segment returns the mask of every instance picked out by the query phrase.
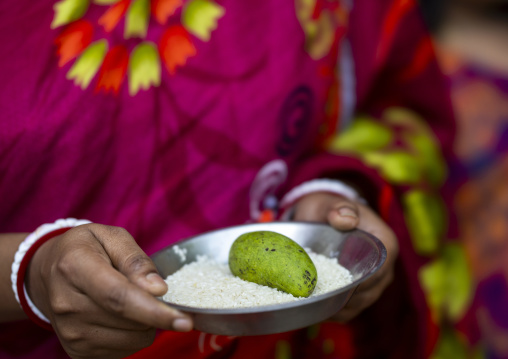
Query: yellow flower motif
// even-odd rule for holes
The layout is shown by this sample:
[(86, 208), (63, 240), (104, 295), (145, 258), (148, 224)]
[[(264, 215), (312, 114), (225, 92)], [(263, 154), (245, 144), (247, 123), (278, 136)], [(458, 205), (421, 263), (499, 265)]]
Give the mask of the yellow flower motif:
[(80, 19), (84, 15), (88, 8), (89, 4), (89, 0), (61, 0), (54, 5), (54, 10), (55, 14), (52, 22), (50, 26), (53, 30), (54, 29), (60, 26), (68, 24), (74, 21)]
[(440, 333), (438, 342), (435, 347), (433, 352), (430, 357), (430, 359), (446, 359), (450, 358), (473, 359), (485, 359), (487, 358), (482, 349), (482, 342), (474, 346), (470, 344), (468, 339), (464, 334), (457, 330), (449, 328), (444, 328)]
[(67, 74), (67, 79), (74, 80), (74, 83), (83, 89), (87, 88), (93, 78), (96, 74), (102, 64), (104, 58), (108, 47), (106, 40), (100, 40), (91, 44), (86, 48), (73, 65)]
[(402, 138), (405, 143), (411, 144), (415, 151), (423, 169), (426, 177), (433, 185), (438, 186), (442, 185), (446, 177), (447, 172), (445, 162), (440, 152), (438, 141), (427, 123), (419, 116), (416, 113), (403, 108), (395, 107), (387, 110), (384, 116), (389, 124), (406, 126), (414, 131), (406, 131)]
[(401, 150), (393, 150), (395, 151), (377, 152), (373, 151), (365, 153), (363, 157), (364, 160), (368, 165), (378, 169), (383, 177), (391, 183), (396, 184), (416, 184), (422, 179), (422, 170), (420, 164), (413, 155)]
[[(358, 155), (371, 165), (381, 170), (383, 176), (389, 181), (396, 184), (415, 184), (422, 181), (428, 181), (434, 186), (441, 186), (446, 176), (446, 164), (439, 151), (438, 142), (430, 129), (419, 116), (408, 110), (401, 108), (389, 108), (384, 112), (381, 123), (367, 117), (358, 117), (344, 132), (329, 141), (329, 149), (336, 153), (349, 153)], [(398, 139), (408, 151), (402, 151), (393, 145)], [(394, 131), (396, 127), (401, 129), (398, 134)]]
[[(417, 253), (424, 255), (432, 255), (438, 251), (440, 239), (445, 235), (446, 215), (443, 202), (436, 190), (444, 182), (446, 175), (446, 166), (445, 161), (439, 151), (439, 144), (432, 131), (422, 118), (413, 112), (399, 107), (393, 107), (386, 110), (378, 121), (367, 117), (361, 117), (357, 119), (344, 131), (329, 141), (329, 148), (333, 153), (344, 154), (352, 154), (363, 160), (367, 165), (378, 170), (382, 177), (392, 184), (410, 186), (409, 190), (405, 191), (402, 199), (405, 211), (405, 217), (414, 247)], [(429, 187), (427, 191), (420, 190)]]
[(447, 320), (457, 321), (462, 317), (472, 300), (473, 289), (470, 271), (466, 254), (464, 249), (459, 243), (449, 243), (443, 247), (441, 255), (435, 260), (421, 268), (418, 275), (426, 296), (432, 315), (434, 321), (439, 322), (445, 316)]
[(156, 87), (160, 85), (161, 72), (159, 55), (156, 46), (150, 42), (144, 42), (135, 47), (131, 54), (130, 59), (128, 72), (129, 84), (129, 93), (133, 96), (141, 89), (148, 89), (152, 85)]
[(124, 33), (124, 38), (126, 39), (136, 37), (145, 38), (147, 32), (150, 13), (150, 5), (149, 0), (134, 0), (131, 4), (127, 12), (126, 17)]
[(209, 41), (211, 32), (216, 28), (218, 19), (224, 15), (225, 11), (223, 7), (208, 0), (191, 0), (185, 7), (182, 14), (182, 23), (189, 32), (204, 41)]
[(308, 38), (313, 38), (316, 36), (318, 27), (317, 26), (317, 22), (312, 17), (316, 4), (316, 0), (295, 0), (295, 11), (298, 19)]
[(403, 203), (405, 211), (405, 218), (411, 237), (414, 249), (417, 253), (426, 255), (435, 254), (439, 247), (439, 241), (445, 233), (447, 220), (446, 215), (445, 206), (441, 198), (435, 194), (425, 192), (414, 188), (403, 195)]
[(336, 136), (330, 140), (330, 150), (335, 152), (364, 153), (371, 151), (376, 151), (390, 144), (394, 137), (393, 133), (384, 125), (365, 117), (357, 117), (351, 124), (344, 133), (344, 135)]
[[(59, 65), (61, 67), (81, 54), (67, 74), (67, 78), (72, 80), (83, 89), (87, 88), (96, 74), (100, 74), (96, 89), (101, 90), (113, 89), (117, 93), (124, 77), (128, 75), (129, 93), (134, 96), (141, 89), (147, 89), (151, 86), (159, 86), (161, 79), (161, 60), (171, 76), (177, 68), (185, 65), (188, 59), (197, 54), (194, 42), (198, 39), (209, 42), (212, 31), (217, 27), (218, 19), (225, 14), (224, 8), (210, 0), (189, 0), (184, 7), (181, 0), (59, 0), (54, 6), (54, 18), (50, 27), (55, 28), (67, 24), (57, 39), (57, 53), (60, 58)], [(122, 44), (115, 36), (108, 39), (104, 38), (89, 45), (94, 32), (94, 26), (102, 27), (102, 31), (109, 33), (115, 30), (122, 20), (124, 25), (124, 39), (138, 38), (131, 42), (139, 44), (129, 53), (128, 49), (131, 45)], [(154, 42), (142, 41), (147, 35), (151, 14), (160, 25), (165, 25), (171, 16), (175, 17), (170, 24)], [(92, 6), (96, 10), (102, 6), (108, 7), (96, 21), (82, 18)]]
[(307, 52), (313, 59), (317, 60), (322, 58), (328, 54), (334, 42), (337, 28), (343, 27), (347, 24), (348, 14), (347, 6), (343, 5), (341, 0), (327, 0), (326, 3), (331, 7), (321, 9), (321, 11), (317, 11), (321, 2), (316, 0), (295, 0), (295, 11), (298, 19), (305, 34), (305, 48)]

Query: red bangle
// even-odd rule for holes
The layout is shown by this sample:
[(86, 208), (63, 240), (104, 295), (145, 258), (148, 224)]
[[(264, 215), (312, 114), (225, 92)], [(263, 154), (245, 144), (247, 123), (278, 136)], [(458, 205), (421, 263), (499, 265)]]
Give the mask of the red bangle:
[(67, 227), (63, 228), (60, 228), (50, 232), (38, 239), (27, 251), (22, 260), (20, 264), (16, 285), (19, 298), (19, 302), (23, 310), (28, 317), (32, 321), (43, 328), (48, 330), (53, 331), (52, 326), (39, 318), (32, 310), (29, 305), (27, 299), (25, 295), (24, 282), (25, 275), (30, 261), (37, 250), (40, 247), (46, 242), (51, 239), (59, 235), (64, 233), (74, 227)]

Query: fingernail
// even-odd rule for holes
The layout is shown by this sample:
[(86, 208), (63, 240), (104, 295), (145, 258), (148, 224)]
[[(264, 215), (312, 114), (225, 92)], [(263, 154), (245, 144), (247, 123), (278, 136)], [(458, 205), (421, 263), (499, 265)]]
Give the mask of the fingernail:
[(192, 330), (192, 324), (191, 320), (184, 318), (178, 318), (173, 321), (173, 326), (174, 330), (182, 332), (187, 332), (191, 330)]
[(146, 277), (147, 281), (151, 283), (152, 284), (161, 284), (165, 281), (156, 273), (149, 273)]
[(350, 217), (357, 218), (357, 214), (350, 208), (346, 207), (345, 207), (338, 209), (339, 214), (344, 217)]
[(165, 281), (156, 273), (150, 273), (145, 277), (150, 286), (154, 287), (165, 288), (167, 286)]

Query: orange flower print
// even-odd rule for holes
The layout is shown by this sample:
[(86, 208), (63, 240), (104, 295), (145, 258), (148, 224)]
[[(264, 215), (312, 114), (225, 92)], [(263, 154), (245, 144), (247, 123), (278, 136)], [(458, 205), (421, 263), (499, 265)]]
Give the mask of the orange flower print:
[(98, 24), (102, 26), (106, 32), (110, 32), (114, 29), (126, 12), (130, 2), (130, 0), (123, 0), (118, 2), (109, 8), (98, 20)]
[(117, 45), (110, 50), (105, 57), (98, 76), (97, 91), (103, 90), (107, 92), (111, 91), (117, 94), (119, 91), (121, 85), (126, 74), (129, 60), (129, 54), (127, 49), (121, 45)]
[(170, 74), (175, 74), (177, 66), (183, 66), (188, 58), (196, 54), (196, 50), (191, 40), (190, 35), (183, 26), (176, 25), (167, 29), (161, 38), (159, 45), (159, 51), (167, 69)]
[(167, 21), (170, 16), (174, 14), (174, 13), (182, 4), (182, 0), (153, 0), (151, 10), (152, 10), (152, 14), (158, 22), (159, 24), (164, 25)]
[(55, 40), (55, 44), (57, 45), (57, 53), (59, 57), (58, 67), (62, 67), (70, 61), (77, 57), (91, 42), (93, 31), (93, 26), (88, 22), (84, 20), (78, 20), (65, 29)]
[(107, 41), (103, 39), (94, 42), (87, 47), (81, 54), (68, 72), (66, 77), (70, 80), (74, 80), (75, 85), (79, 86), (83, 89), (87, 88), (101, 66), (108, 48)]
[[(134, 96), (141, 90), (157, 87), (161, 81), (161, 67), (165, 68), (170, 75), (174, 75), (179, 67), (185, 66), (188, 59), (197, 54), (195, 43), (201, 41), (210, 41), (211, 33), (216, 29), (219, 19), (225, 15), (224, 9), (212, 0), (60, 0), (54, 6), (54, 17), (51, 25), (52, 29), (63, 28), (55, 40), (58, 65), (61, 68), (74, 61), (66, 76), (83, 89), (88, 88), (93, 79), (97, 77), (95, 91), (118, 94), (126, 78), (128, 83), (129, 94)], [(101, 28), (108, 34), (123, 24), (123, 40), (138, 41), (133, 49), (129, 51), (126, 43), (110, 43), (114, 41), (104, 38), (93, 41), (96, 26)], [(165, 26), (171, 17), (180, 17), (164, 30), (156, 42), (145, 39), (150, 25)], [(91, 7), (104, 7), (105, 10), (96, 22), (83, 19)]]

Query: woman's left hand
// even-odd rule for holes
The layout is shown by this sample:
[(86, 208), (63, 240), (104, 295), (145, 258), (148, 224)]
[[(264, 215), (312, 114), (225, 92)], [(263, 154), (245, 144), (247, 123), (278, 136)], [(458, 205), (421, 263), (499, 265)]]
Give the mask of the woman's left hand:
[(375, 236), (385, 245), (387, 252), (387, 258), (381, 269), (359, 286), (347, 304), (331, 319), (344, 322), (353, 318), (376, 301), (392, 281), (394, 276), (394, 264), (399, 250), (397, 238), (389, 226), (368, 206), (350, 200), (338, 195), (321, 192), (316, 192), (303, 197), (295, 204), (294, 221), (307, 221), (327, 223), (336, 229), (342, 231), (346, 231), (358, 228)]

